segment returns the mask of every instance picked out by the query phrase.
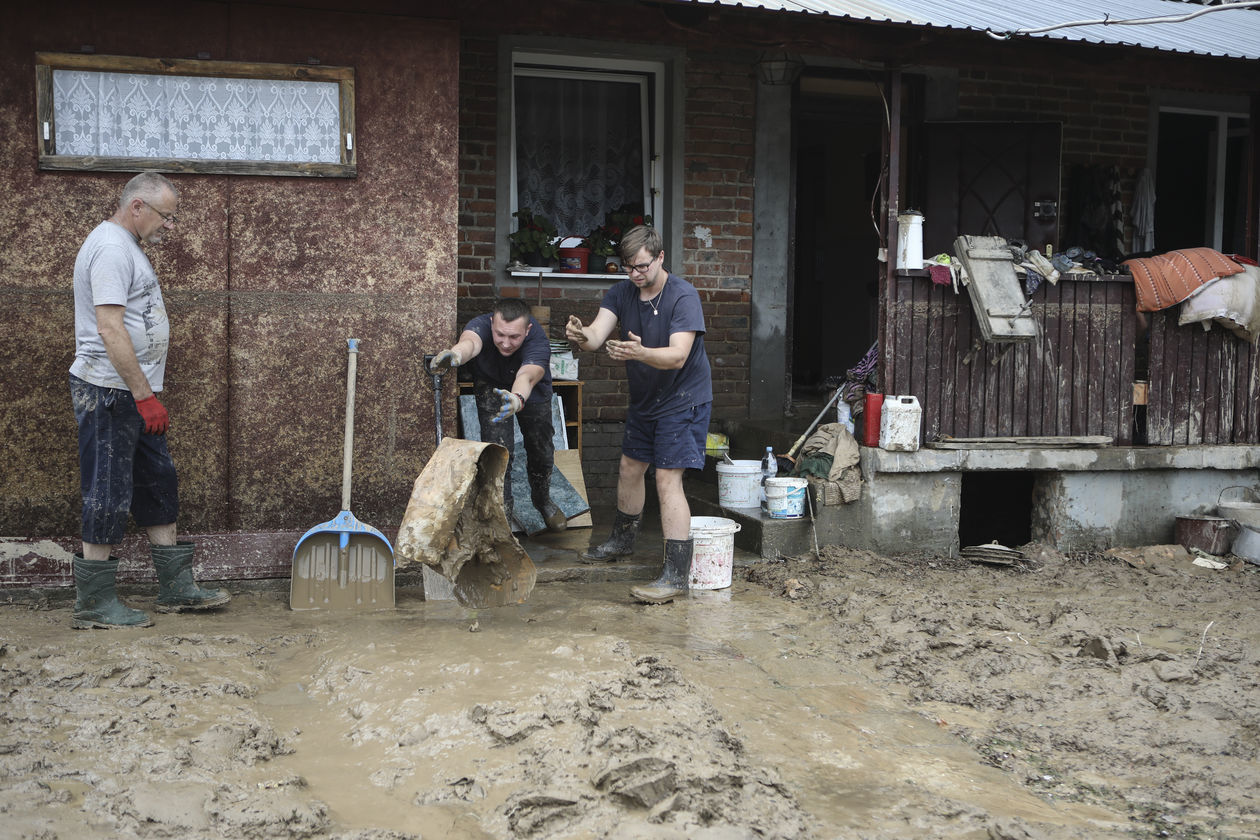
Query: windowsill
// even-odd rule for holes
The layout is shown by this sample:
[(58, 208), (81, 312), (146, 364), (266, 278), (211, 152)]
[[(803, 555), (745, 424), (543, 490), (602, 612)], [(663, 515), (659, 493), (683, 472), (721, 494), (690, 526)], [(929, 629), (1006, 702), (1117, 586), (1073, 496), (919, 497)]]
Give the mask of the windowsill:
[(552, 279), (571, 279), (575, 280), (590, 279), (606, 280), (611, 278), (620, 279), (625, 277), (625, 273), (586, 273), (562, 272), (547, 268), (539, 268), (535, 269), (514, 269), (508, 270), (508, 275), (512, 277), (532, 277)]

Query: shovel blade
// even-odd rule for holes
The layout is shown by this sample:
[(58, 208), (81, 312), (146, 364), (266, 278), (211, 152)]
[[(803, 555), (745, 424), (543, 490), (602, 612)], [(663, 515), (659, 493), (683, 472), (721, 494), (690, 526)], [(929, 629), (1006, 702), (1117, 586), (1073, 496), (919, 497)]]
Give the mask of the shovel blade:
[(290, 607), (294, 610), (328, 609), (349, 610), (372, 610), (391, 609), (395, 607), (394, 556), (388, 540), (373, 528), (357, 522), (349, 512), (343, 511), (339, 517), (307, 532), (295, 547), (291, 580)]

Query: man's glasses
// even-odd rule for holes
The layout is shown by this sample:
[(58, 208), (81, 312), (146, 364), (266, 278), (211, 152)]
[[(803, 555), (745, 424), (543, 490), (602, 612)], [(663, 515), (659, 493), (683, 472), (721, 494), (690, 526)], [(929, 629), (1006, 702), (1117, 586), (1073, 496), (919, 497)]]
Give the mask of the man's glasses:
[(655, 256), (651, 261), (638, 264), (625, 264), (623, 267), (627, 274), (643, 274), (656, 260)]
[(164, 213), (145, 200), (141, 199), (142, 203), (144, 204), (160, 216), (165, 223), (173, 224), (177, 224), (177, 216), (174, 214), (170, 214)]

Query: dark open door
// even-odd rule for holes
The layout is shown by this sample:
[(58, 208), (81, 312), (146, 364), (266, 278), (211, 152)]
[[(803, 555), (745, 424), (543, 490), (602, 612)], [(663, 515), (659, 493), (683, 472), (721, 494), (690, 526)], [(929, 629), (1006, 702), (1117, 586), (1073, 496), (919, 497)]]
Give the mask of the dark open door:
[(924, 254), (952, 253), (954, 239), (960, 235), (992, 235), (1021, 240), (1038, 249), (1057, 244), (1057, 220), (1059, 201), (1061, 128), (1058, 122), (952, 122), (925, 124), (924, 131)]

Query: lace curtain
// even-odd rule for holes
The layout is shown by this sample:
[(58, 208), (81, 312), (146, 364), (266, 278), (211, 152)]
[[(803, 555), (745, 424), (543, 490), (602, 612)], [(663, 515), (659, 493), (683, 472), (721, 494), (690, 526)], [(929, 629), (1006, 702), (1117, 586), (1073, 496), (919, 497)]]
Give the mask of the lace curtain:
[(515, 83), (516, 155), (518, 208), (528, 208), (554, 221), (562, 236), (582, 236), (603, 223), (606, 212), (628, 205), (643, 206), (643, 148), (640, 86), (636, 83), (547, 77), (518, 76)]
[(180, 159), (337, 163), (341, 159), (339, 85), (334, 82), (310, 82), (210, 77), (164, 76), (130, 73), (54, 70), (53, 78), (56, 151), (61, 155), (72, 155)]

